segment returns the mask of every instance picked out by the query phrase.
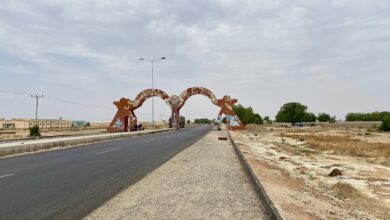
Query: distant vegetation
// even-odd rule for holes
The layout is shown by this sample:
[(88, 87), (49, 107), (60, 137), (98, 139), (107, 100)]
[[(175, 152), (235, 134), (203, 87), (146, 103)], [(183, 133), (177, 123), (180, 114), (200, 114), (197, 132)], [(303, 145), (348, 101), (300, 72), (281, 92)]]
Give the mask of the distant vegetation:
[(325, 113), (319, 113), (317, 117), (317, 120), (320, 122), (334, 122), (336, 121), (336, 117), (334, 115), (332, 118), (329, 114)]
[(211, 124), (212, 122), (210, 119), (206, 118), (202, 118), (198, 119), (195, 119), (194, 122), (196, 124)]
[(316, 122), (317, 118), (315, 114), (310, 112), (307, 112), (307, 106), (297, 102), (291, 102), (283, 105), (280, 109), (275, 118), (277, 122), (286, 122), (294, 124), (298, 122)]
[(272, 124), (272, 120), (270, 120), (269, 116), (265, 116), (263, 119), (263, 123), (264, 122), (268, 124)]
[(240, 119), (243, 124), (256, 124), (258, 125), (263, 123), (263, 121), (260, 115), (256, 113), (254, 113), (252, 108), (250, 107), (245, 107), (240, 104), (238, 105), (236, 105), (232, 106), (239, 119)]
[(345, 120), (348, 121), (381, 121), (386, 117), (384, 116), (389, 116), (390, 118), (390, 112), (373, 112), (369, 113), (348, 113)]
[[(318, 113), (318, 115), (307, 111), (307, 106), (302, 104), (298, 102), (291, 102), (283, 105), (280, 109), (275, 118), (277, 122), (283, 122), (290, 123), (294, 124), (300, 122), (329, 122), (331, 123), (336, 122), (336, 116), (332, 116), (327, 113)], [(346, 121), (382, 121), (382, 124), (379, 128), (379, 130), (386, 131), (390, 131), (390, 112), (384, 111), (386, 112), (359, 113), (348, 113), (346, 117)], [(270, 124), (272, 123), (268, 115), (263, 118), (258, 114), (253, 112), (253, 109), (250, 107), (245, 107), (239, 104), (232, 106), (238, 117), (243, 124), (261, 124), (265, 123)], [(194, 123), (211, 123), (210, 119), (196, 119)], [(226, 118), (223, 118), (221, 122), (226, 123)]]

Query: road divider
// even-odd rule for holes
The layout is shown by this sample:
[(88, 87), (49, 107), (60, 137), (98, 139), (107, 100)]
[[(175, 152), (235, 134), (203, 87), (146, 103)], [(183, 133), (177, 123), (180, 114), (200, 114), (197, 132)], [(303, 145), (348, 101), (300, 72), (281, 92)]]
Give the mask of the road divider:
[(57, 138), (49, 138), (19, 142), (4, 143), (0, 144), (0, 157), (29, 152), (32, 152), (51, 149), (82, 145), (108, 141), (126, 138), (146, 135), (165, 132), (176, 130), (174, 129), (158, 129), (160, 130), (140, 131), (134, 132), (112, 133), (97, 134), (93, 135), (85, 136), (76, 136)]

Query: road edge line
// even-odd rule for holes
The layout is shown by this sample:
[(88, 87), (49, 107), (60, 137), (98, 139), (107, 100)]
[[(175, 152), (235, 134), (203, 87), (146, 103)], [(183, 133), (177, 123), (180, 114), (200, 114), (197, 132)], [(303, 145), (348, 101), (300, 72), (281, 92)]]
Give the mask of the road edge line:
[(246, 173), (249, 178), (253, 188), (256, 193), (266, 212), (265, 214), (266, 214), (267, 219), (272, 220), (283, 220), (279, 212), (272, 201), (267, 194), (264, 188), (257, 177), (256, 176), (252, 168), (236, 144), (231, 136), (230, 132), (227, 129), (227, 133), (231, 143), (232, 144), (236, 154), (240, 161)]

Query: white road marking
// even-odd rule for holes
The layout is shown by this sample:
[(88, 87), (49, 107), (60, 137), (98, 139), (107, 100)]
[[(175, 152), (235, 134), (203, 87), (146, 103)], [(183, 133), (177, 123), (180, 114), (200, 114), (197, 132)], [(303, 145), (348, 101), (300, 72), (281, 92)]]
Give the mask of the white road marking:
[(115, 148), (113, 149), (101, 152), (96, 153), (96, 155), (102, 154), (114, 151), (120, 150), (120, 148)]
[(151, 140), (146, 140), (145, 143), (149, 143), (155, 140), (156, 139), (149, 139)]
[(8, 174), (0, 176), (0, 180), (2, 178), (11, 177), (9, 176), (14, 176), (16, 174)]

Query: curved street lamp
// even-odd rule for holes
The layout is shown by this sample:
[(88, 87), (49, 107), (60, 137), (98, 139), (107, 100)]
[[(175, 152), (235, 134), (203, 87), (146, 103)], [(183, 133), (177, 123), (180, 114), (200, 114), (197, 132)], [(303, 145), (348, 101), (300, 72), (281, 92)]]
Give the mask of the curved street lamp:
[[(160, 57), (162, 58), (151, 59), (139, 58), (140, 61), (144, 61), (149, 62), (151, 63), (152, 71), (152, 92), (154, 96), (154, 63), (154, 62), (162, 60), (164, 60), (167, 58), (165, 57)], [(153, 127), (155, 127), (154, 114), (154, 97), (153, 95), (152, 98), (152, 123)]]

